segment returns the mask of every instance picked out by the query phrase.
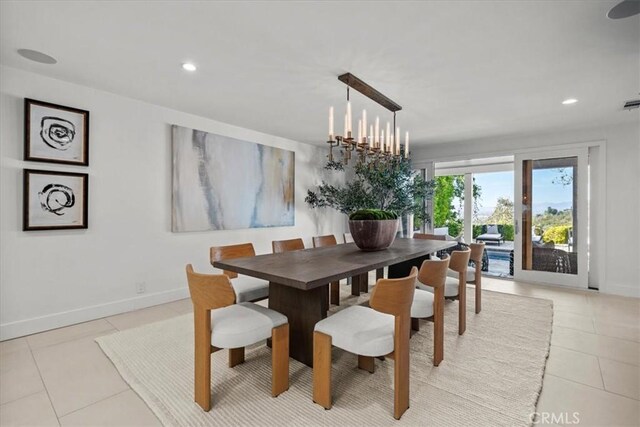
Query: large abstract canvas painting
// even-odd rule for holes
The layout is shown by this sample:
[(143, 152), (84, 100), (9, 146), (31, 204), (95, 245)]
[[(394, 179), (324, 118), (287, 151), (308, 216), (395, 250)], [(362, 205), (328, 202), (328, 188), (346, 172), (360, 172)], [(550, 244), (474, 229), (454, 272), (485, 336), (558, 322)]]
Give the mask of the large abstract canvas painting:
[(295, 163), (294, 152), (174, 125), (172, 129), (173, 157), (172, 230), (176, 232), (237, 229), (294, 225), (295, 205), (294, 195)]

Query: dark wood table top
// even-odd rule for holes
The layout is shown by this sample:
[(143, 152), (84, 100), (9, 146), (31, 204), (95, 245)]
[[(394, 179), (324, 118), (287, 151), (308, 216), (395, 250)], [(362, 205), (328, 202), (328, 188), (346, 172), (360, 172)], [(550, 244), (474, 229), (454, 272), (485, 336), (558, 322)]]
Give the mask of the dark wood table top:
[(397, 238), (391, 247), (385, 250), (374, 252), (363, 252), (353, 243), (274, 254), (270, 254), (216, 261), (213, 265), (217, 268), (235, 272), (304, 290), (312, 289), (330, 282), (361, 274), (379, 268), (417, 258), (455, 245), (457, 242), (404, 238)]

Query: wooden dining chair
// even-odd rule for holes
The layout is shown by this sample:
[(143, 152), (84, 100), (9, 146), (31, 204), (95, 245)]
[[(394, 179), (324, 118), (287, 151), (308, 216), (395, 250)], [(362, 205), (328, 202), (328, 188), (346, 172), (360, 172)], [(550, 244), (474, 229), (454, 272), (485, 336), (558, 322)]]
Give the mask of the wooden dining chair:
[(475, 313), (477, 314), (481, 312), (481, 287), (482, 273), (481, 268), (485, 247), (485, 243), (471, 243), (470, 246), (471, 251), (470, 260), (474, 262), (474, 267), (469, 267), (467, 270), (466, 282), (475, 285)]
[(444, 235), (440, 235), (425, 233), (414, 233), (412, 237), (416, 239), (435, 240), (440, 240), (444, 241), (446, 240), (446, 236)]
[(447, 275), (445, 283), (444, 293), (445, 299), (458, 300), (458, 317), (459, 335), (463, 335), (466, 330), (466, 293), (467, 273), (471, 250), (467, 249), (461, 251), (453, 251), (450, 256), (449, 269), (457, 274), (457, 278)]
[[(434, 349), (433, 362), (434, 366), (438, 366), (444, 357), (444, 305), (445, 301), (444, 292), (447, 275), (450, 259), (446, 258), (441, 260), (425, 260), (419, 270), (417, 288), (415, 292), (411, 308), (411, 329), (418, 331), (420, 319), (433, 321), (434, 327)], [(433, 292), (425, 291), (425, 287), (433, 288)]]
[(300, 237), (295, 239), (284, 240), (276, 241), (272, 241), (272, 249), (273, 253), (281, 253), (290, 251), (301, 250), (305, 249), (304, 242)]
[(415, 290), (418, 269), (413, 267), (408, 277), (397, 279), (379, 279), (372, 291), (368, 307), (357, 305), (346, 308), (315, 324), (313, 348), (313, 401), (327, 409), (332, 408), (331, 381), (331, 361), (332, 345), (358, 355), (358, 367), (372, 373), (375, 369), (375, 357), (386, 356), (394, 360), (394, 418), (399, 419), (409, 406), (409, 354), (410, 312)]
[[(334, 235), (325, 235), (321, 236), (314, 236), (312, 239), (314, 249), (315, 248), (337, 245), (337, 241)], [(334, 281), (330, 283), (329, 290), (330, 303), (334, 305), (340, 305), (340, 294), (339, 281)]]
[(286, 316), (262, 306), (248, 302), (236, 303), (236, 293), (227, 274), (212, 275), (195, 273), (190, 263), (186, 268), (189, 289), (194, 309), (195, 355), (194, 390), (196, 403), (204, 410), (208, 412), (211, 408), (211, 353), (223, 349), (229, 349), (228, 356), (229, 368), (244, 362), (244, 347), (271, 338), (272, 364), (272, 396), (277, 396), (289, 388), (289, 325)]
[[(239, 275), (235, 272), (225, 270), (223, 273), (231, 279), (231, 283), (236, 295), (236, 302), (254, 302), (268, 298), (269, 292), (269, 282), (264, 280), (243, 275)], [(244, 243), (240, 244), (214, 247), (210, 247), (210, 261), (212, 265), (216, 261), (245, 257), (251, 257), (255, 256), (255, 251), (252, 243)]]

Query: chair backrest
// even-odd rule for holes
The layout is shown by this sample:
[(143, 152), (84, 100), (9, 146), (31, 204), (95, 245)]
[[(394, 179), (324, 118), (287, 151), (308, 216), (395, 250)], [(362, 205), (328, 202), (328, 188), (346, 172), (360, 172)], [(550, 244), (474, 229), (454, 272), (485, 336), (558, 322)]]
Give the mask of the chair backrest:
[[(210, 248), (210, 259), (212, 266), (215, 261), (245, 257), (250, 257), (255, 256), (255, 251), (252, 243), (242, 243), (244, 244), (229, 245), (225, 246), (213, 247)], [(239, 275), (235, 272), (225, 270), (222, 272), (230, 278), (235, 278)]]
[(467, 248), (468, 249), (453, 251), (449, 257), (450, 261), (449, 266), (450, 269), (459, 273), (466, 273), (469, 263), (470, 258), (472, 251), (471, 249)]
[(425, 233), (414, 233), (413, 236), (414, 239), (435, 240), (442, 240), (442, 241), (446, 240), (446, 235), (440, 235)]
[(343, 237), (344, 239), (344, 243), (353, 243), (354, 241), (352, 236), (351, 233), (344, 233)]
[(235, 292), (227, 275), (223, 274), (212, 275), (208, 274), (202, 274), (194, 272), (192, 265), (188, 264), (186, 267), (186, 271), (191, 299), (194, 305), (202, 309), (208, 310), (220, 308), (234, 304), (236, 300)]
[(433, 229), (433, 234), (440, 235), (449, 235), (449, 231), (448, 227), (438, 227)]
[(272, 241), (272, 247), (273, 253), (280, 253), (285, 252), (305, 249), (303, 240), (300, 237), (295, 239), (284, 240), (278, 241)]
[(418, 281), (423, 284), (434, 288), (443, 287), (445, 284), (447, 276), (447, 271), (450, 264), (450, 257), (438, 260), (427, 260), (423, 261), (418, 274)]
[(334, 235), (326, 235), (322, 236), (314, 236), (312, 240), (313, 240), (313, 244), (314, 248), (320, 247), (337, 245), (337, 241)]
[(397, 279), (379, 279), (371, 294), (370, 301), (370, 307), (377, 311), (396, 316), (409, 315), (415, 291), (416, 281), (418, 274), (418, 267), (413, 267), (409, 276)]
[(482, 260), (485, 246), (485, 243), (470, 243), (469, 246), (471, 250), (470, 259), (475, 262), (477, 267), (478, 266), (482, 264)]

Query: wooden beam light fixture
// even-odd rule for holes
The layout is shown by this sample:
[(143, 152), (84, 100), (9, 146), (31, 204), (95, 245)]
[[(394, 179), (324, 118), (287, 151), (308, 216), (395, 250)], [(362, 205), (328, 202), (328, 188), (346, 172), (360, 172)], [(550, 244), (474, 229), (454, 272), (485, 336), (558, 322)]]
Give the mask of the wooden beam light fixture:
[[(401, 145), (400, 128), (396, 126), (396, 112), (402, 110), (401, 106), (362, 80), (350, 73), (346, 73), (338, 76), (339, 80), (347, 85), (347, 102), (344, 123), (344, 135), (336, 135), (334, 131), (334, 106), (329, 108), (329, 137), (327, 141), (330, 147), (328, 157), (330, 163), (334, 163), (333, 148), (342, 147), (342, 162), (348, 166), (354, 151), (358, 154), (358, 162), (362, 164), (376, 164), (391, 159), (407, 159), (409, 155), (409, 132), (405, 133), (405, 142)], [(358, 131), (355, 137), (352, 127), (352, 112), (350, 100), (350, 87), (356, 90), (393, 113), (393, 129), (390, 122), (386, 122), (386, 130), (380, 127), (379, 116), (375, 120), (375, 124), (371, 124), (367, 128), (367, 117), (366, 110), (363, 110), (361, 118), (358, 122)]]

